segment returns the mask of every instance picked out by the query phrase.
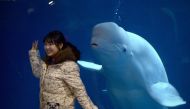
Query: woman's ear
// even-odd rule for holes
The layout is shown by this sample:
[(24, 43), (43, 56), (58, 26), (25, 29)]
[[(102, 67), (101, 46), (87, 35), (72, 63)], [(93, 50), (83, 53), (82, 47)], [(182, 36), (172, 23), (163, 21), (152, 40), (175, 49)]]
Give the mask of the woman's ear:
[(63, 47), (63, 43), (59, 44), (59, 49), (62, 49)]

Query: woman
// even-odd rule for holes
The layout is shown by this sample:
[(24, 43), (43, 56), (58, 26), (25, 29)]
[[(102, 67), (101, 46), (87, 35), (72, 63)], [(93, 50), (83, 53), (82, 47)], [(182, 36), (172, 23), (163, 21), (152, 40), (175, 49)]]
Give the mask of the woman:
[(57, 31), (52, 31), (43, 38), (44, 46), (46, 57), (42, 60), (40, 57), (38, 47), (38, 41), (36, 41), (32, 44), (32, 48), (29, 52), (30, 61), (32, 68), (33, 73), (36, 77), (40, 78), (40, 109), (74, 109), (74, 101), (76, 97), (78, 101), (79, 102), (83, 109), (97, 109), (97, 108), (92, 102), (88, 95), (87, 96), (86, 90), (81, 80), (79, 72), (79, 68), (76, 62), (80, 57), (80, 54), (78, 50), (70, 43), (66, 42), (64, 36), (61, 32)]

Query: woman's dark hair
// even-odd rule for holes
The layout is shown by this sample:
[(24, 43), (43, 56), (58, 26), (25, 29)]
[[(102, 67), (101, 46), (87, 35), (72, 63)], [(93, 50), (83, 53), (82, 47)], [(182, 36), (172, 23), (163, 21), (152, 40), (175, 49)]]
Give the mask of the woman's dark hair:
[(47, 43), (45, 42), (50, 43), (54, 43), (57, 47), (59, 44), (63, 44), (63, 48), (64, 47), (68, 46), (66, 45), (66, 41), (64, 36), (62, 32), (58, 31), (51, 31), (53, 32), (49, 32), (45, 37), (44, 36), (43, 43)]
[[(64, 57), (64, 59), (61, 58), (61, 61), (65, 60), (71, 60), (76, 61), (80, 59), (80, 51), (71, 43), (67, 41), (66, 40), (62, 32), (58, 31), (53, 31), (51, 32), (50, 32), (44, 37), (43, 42), (46, 43), (52, 43), (56, 45), (58, 47), (59, 44), (63, 44), (63, 46), (61, 50), (59, 52), (62, 52), (60, 53), (58, 54), (60, 54), (62, 55), (58, 55)], [(44, 60), (47, 62), (45, 63), (53, 63), (48, 61), (51, 61), (51, 58), (47, 56), (46, 56)], [(64, 53), (65, 54), (61, 54), (64, 50), (66, 51)], [(65, 56), (65, 55), (69, 55), (69, 56)], [(73, 56), (70, 56), (71, 54)], [(72, 53), (67, 53), (70, 52)], [(58, 60), (59, 61), (60, 63), (60, 60)], [(64, 49), (68, 49), (66, 50)]]
[(75, 46), (71, 43), (70, 42), (66, 42), (66, 45), (70, 47), (76, 58), (78, 61), (80, 58), (80, 51), (75, 47), (77, 46)]

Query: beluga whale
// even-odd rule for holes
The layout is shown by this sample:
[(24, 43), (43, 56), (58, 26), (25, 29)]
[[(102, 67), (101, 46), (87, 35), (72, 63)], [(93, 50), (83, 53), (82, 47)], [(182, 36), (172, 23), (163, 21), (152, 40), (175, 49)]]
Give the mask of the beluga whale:
[(100, 23), (94, 26), (92, 33), (91, 44), (92, 50), (96, 57), (97, 62), (92, 64), (88, 66), (88, 62), (78, 61), (79, 64), (83, 66), (92, 69), (94, 65), (99, 71), (105, 77), (108, 94), (111, 100), (113, 105), (113, 109), (166, 109), (169, 107), (173, 107), (187, 103), (180, 97), (180, 96), (177, 90), (170, 83), (167, 76), (166, 71), (162, 62), (158, 54), (151, 44), (146, 40), (142, 37), (134, 33), (125, 30), (114, 22), (103, 22), (105, 23)]

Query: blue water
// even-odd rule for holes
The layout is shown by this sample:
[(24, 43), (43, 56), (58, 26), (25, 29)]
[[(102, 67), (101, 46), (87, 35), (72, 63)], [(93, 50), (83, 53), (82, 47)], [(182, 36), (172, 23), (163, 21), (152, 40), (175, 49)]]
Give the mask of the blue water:
[[(39, 105), (39, 80), (32, 75), (28, 57), (28, 51), (31, 47), (31, 43), (35, 40), (39, 40), (41, 55), (43, 55), (43, 51), (42, 40), (45, 34), (53, 30), (61, 30), (66, 36), (66, 38), (78, 47), (82, 54), (81, 60), (95, 61), (89, 45), (93, 26), (99, 22), (113, 21), (117, 23), (128, 31), (141, 35), (151, 43), (157, 51), (161, 58), (165, 66), (169, 80), (176, 88), (187, 103), (186, 105), (173, 108), (176, 109), (190, 109), (190, 94), (189, 96), (190, 88), (190, 36), (190, 2), (187, 0), (111, 0), (54, 0), (55, 4), (51, 5), (48, 5), (48, 0), (0, 0), (0, 38), (1, 42), (0, 44), (1, 50), (0, 54), (1, 58), (0, 95), (0, 102), (1, 106), (0, 109), (38, 109)], [(111, 103), (106, 92), (100, 91), (105, 88), (104, 79), (95, 72), (86, 70), (81, 68), (81, 76), (89, 94), (94, 103), (97, 104), (100, 109), (112, 109)], [(80, 109), (79, 104), (76, 104), (77, 108), (75, 109)]]

